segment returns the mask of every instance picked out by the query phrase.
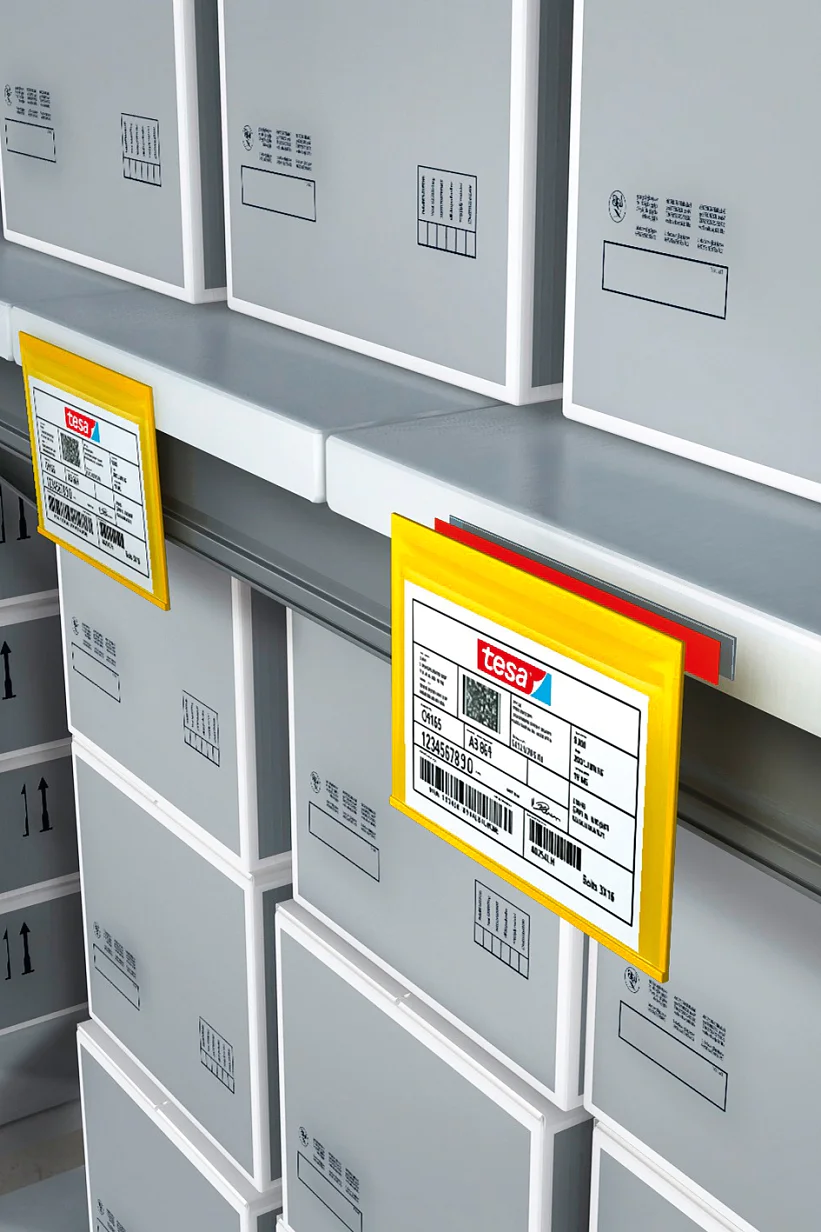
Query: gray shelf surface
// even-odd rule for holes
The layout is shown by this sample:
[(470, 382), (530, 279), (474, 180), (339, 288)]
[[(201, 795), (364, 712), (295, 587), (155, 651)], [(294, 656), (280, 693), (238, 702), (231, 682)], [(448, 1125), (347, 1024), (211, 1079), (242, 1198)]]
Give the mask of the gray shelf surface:
[(192, 306), (0, 240), (0, 303), (9, 306), (12, 335), (23, 330), (153, 386), (157, 429), (312, 501), (324, 501), (325, 440), (334, 431), (493, 404), (489, 399), (236, 313), (222, 303)]
[(435, 518), (459, 518), (737, 638), (736, 680), (720, 682), (723, 691), (821, 736), (821, 505), (565, 420), (558, 404), (519, 408), (494, 406), (423, 421), (378, 426), (336, 435), (328, 443), (328, 505), (338, 513), (387, 537), (393, 511), (430, 526)]

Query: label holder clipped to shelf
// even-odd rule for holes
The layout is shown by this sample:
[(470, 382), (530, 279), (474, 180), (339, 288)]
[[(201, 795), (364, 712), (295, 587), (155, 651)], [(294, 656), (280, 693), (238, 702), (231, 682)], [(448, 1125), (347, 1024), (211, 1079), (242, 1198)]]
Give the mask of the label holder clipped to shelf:
[(447, 535), (394, 515), (392, 524), (393, 698), (393, 805), (473, 859), (661, 982), (668, 976), (684, 665), (684, 643)]
[(152, 388), (22, 332), (20, 346), (26, 394), (40, 533), (166, 611), (170, 608)]

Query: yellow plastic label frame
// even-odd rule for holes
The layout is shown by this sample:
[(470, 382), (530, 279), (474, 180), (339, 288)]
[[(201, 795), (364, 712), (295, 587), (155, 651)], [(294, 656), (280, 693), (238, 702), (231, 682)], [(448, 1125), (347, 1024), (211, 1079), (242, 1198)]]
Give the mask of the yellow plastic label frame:
[[(169, 610), (170, 604), (152, 388), (42, 340), (21, 332), (19, 336), (27, 405), (40, 533), (64, 549), (164, 610)], [(43, 527), (43, 504), (30, 383), (31, 377), (44, 381), (64, 392), (67, 397), (78, 397), (128, 421), (137, 427), (139, 434), (149, 556), (153, 589), (144, 588)]]
[[(670, 945), (685, 647), (677, 640), (461, 544), (394, 513), (392, 525), (392, 805), (465, 854), (662, 983), (668, 979)], [(639, 900), (639, 946), (636, 952), (487, 856), (460, 840), (406, 803), (405, 664), (405, 582), (419, 586), (480, 616), (491, 620), (648, 696), (643, 856)]]

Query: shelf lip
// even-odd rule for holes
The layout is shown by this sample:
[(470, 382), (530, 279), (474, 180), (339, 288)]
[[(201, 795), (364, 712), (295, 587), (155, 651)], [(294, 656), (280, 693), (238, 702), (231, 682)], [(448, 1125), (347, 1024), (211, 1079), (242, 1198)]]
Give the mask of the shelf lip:
[[(331, 510), (385, 536), (390, 536), (390, 517), (394, 511), (432, 528), (436, 518), (456, 518), (561, 562), (699, 622), (724, 630), (738, 640), (735, 681), (722, 680), (718, 687), (723, 692), (821, 737), (821, 629), (810, 630), (584, 537), (559, 524), (469, 489), (463, 482), (441, 478), (402, 459), (403, 447), (399, 437), (410, 432), (427, 434), (424, 425), (407, 426), (401, 434), (367, 430), (336, 435), (327, 442), (327, 499)], [(461, 416), (467, 433), (481, 426), (483, 415)], [(435, 453), (433, 436), (445, 422), (430, 426), (431, 448)], [(458, 452), (458, 430), (448, 442)], [(819, 513), (819, 542), (821, 547), (821, 509)]]
[(54, 321), (46, 312), (12, 308), (11, 317), (16, 362), (20, 363), (19, 332), (28, 333), (151, 386), (154, 392), (155, 418), (157, 430), (315, 503), (325, 500), (325, 434), (269, 409), (251, 403)]

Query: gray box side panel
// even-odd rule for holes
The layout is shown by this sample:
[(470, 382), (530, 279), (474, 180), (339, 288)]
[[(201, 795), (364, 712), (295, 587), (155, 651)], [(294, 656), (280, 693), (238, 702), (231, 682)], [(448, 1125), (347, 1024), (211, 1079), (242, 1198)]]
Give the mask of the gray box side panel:
[(53, 544), (37, 533), (38, 516), (36, 508), (20, 496), (4, 483), (0, 481), (0, 599), (13, 598), (57, 589), (56, 552)]
[(206, 288), (223, 288), (226, 284), (226, 270), (222, 142), (220, 105), (221, 89), (219, 65), (218, 16), (217, 0), (197, 0), (196, 17), (196, 35), (200, 160), (204, 255), (204, 284)]
[(591, 1232), (657, 1232), (660, 1228), (667, 1232), (698, 1232), (700, 1226), (603, 1150), (600, 1157), (600, 1176), (597, 1226)]
[(288, 728), (288, 703), (287, 624), (285, 607), (256, 591), (252, 591), (254, 698), (255, 702), (257, 784), (260, 859), (291, 850), (291, 818)]
[(5, 625), (0, 612), (0, 752), (9, 752), (67, 738), (68, 732), (66, 715), (62, 649), (59, 616)]
[(556, 1134), (553, 1151), (553, 1180), (551, 1229), (556, 1232), (588, 1232), (589, 1228), (593, 1122), (592, 1118)]
[(541, 7), (535, 261), (532, 380), (534, 387), (561, 383), (563, 370), (564, 320), (566, 275), (569, 150), (570, 132), (570, 85), (572, 50), (573, 0), (542, 0)]
[[(567, 1010), (557, 1004), (559, 918), (390, 807), (390, 665), (306, 618), (293, 615), (294, 734), (299, 894), (366, 948), (552, 1090), (555, 1083), (557, 1015)], [(481, 925), (476, 917), (481, 903), (492, 917)], [(502, 945), (513, 940), (514, 920), (519, 945)]]
[(24, 1027), (0, 1037), (0, 1126), (77, 1099), (79, 1094), (76, 1035), (77, 1024), (87, 1018), (87, 1011), (85, 1007), (75, 1013)]
[(76, 873), (78, 865), (72, 764), (70, 756), (0, 773), (0, 894)]
[(279, 1179), (282, 1173), (282, 1128), (280, 1124), (280, 1100), (279, 1063), (277, 1041), (277, 998), (275, 920), (277, 904), (292, 898), (292, 886), (285, 886), (278, 889), (266, 891), (262, 897), (262, 912), (264, 936), (265, 985), (266, 1005), (265, 1009), (268, 1044), (268, 1101), (270, 1128), (270, 1176), (272, 1181)]
[(171, 611), (162, 611), (67, 552), (61, 553), (62, 593), (72, 725), (152, 789), (231, 849), (239, 852), (238, 779), (231, 581), (229, 575), (199, 556), (168, 543), (167, 552)]
[[(0, 48), (0, 78), (6, 86), (34, 91), (34, 106), (26, 96), (22, 105), (13, 92), (11, 104), (0, 94), (0, 155), (3, 159), (5, 204), (9, 229), (66, 250), (181, 286), (183, 281), (182, 228), (173, 9), (168, 0), (142, 0), (139, 22), (130, 22), (124, 38), (121, 8), (104, 0), (88, 0), (56, 8), (49, 0), (32, 0), (6, 23)], [(17, 124), (35, 123), (42, 138), (52, 132), (48, 159), (11, 153), (3, 136), (6, 123)]]
[[(505, 381), (510, 140), (511, 0), (494, 0), (479, 7), (467, 0), (359, 0), (342, 8), (328, 0), (304, 0), (297, 6), (282, 0), (236, 0), (226, 8), (226, 65), (233, 291), (239, 299), (363, 340), (500, 383)], [(449, 228), (450, 202), (442, 197), (442, 249), (420, 239), (420, 168), (436, 172), (436, 199), (455, 185), (455, 200), (472, 192), (476, 208), (471, 227)], [(459, 230), (475, 240), (475, 256), (460, 255), (446, 246)], [(279, 134), (310, 137), (309, 154), (278, 146)], [(295, 55), (295, 48), (311, 46), (310, 56)], [(357, 61), (356, 75), (347, 71), (351, 56)]]
[[(821, 938), (821, 903), (679, 824), (669, 983), (661, 986), (636, 973), (610, 952), (598, 947), (593, 1078), (588, 1095), (593, 1105), (761, 1232), (812, 1232), (817, 1226), (816, 1107), (821, 1095), (816, 1025), (821, 1017), (821, 981), (817, 970)], [(778, 1149), (773, 1151), (773, 1127), (777, 1127)]]
[(4, 913), (0, 917), (0, 1030), (79, 1005), (87, 1000), (85, 967), (83, 949), (81, 897), (78, 889), (75, 893)]
[[(482, 1228), (524, 1232), (528, 1227), (528, 1198), (531, 1138), (529, 1132), (447, 1064), (285, 934), (281, 942), (283, 999), (280, 1009), (283, 1023), (289, 1225), (304, 1232), (341, 1232), (338, 1215), (328, 1208), (331, 1201), (345, 1213), (350, 1232), (379, 1227), (396, 1232), (418, 1232), (420, 1194), (431, 1217), (431, 1226), (461, 1232)], [(330, 1153), (354, 1176), (356, 1201), (338, 1201), (328, 1176)]]
[[(84, 1098), (86, 1160), (93, 1215), (97, 1215), (99, 1202), (127, 1232), (139, 1229), (195, 1229), (199, 1232), (241, 1232), (240, 1215), (88, 1052), (81, 1051), (81, 1078)], [(108, 1220), (99, 1220), (99, 1232), (108, 1231)]]
[[(242, 889), (80, 760), (76, 765), (92, 1013), (249, 1173), (252, 1163), (248, 988), (244, 896)], [(126, 964), (117, 961), (119, 945)]]

